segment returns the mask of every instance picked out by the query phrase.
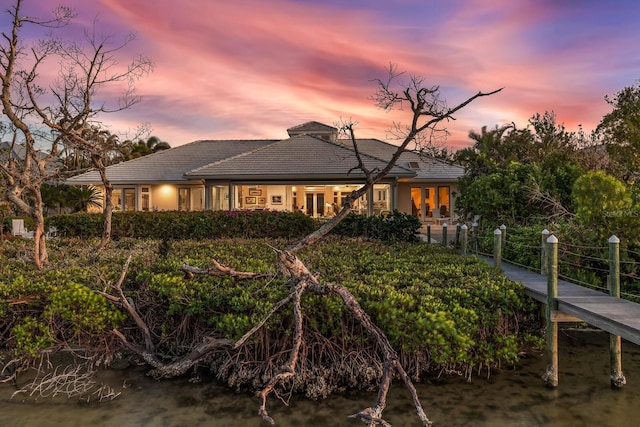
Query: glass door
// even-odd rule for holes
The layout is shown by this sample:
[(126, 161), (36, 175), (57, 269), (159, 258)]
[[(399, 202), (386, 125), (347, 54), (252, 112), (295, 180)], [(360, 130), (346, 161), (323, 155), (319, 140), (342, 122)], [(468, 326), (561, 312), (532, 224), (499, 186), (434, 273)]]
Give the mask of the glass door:
[(183, 187), (178, 189), (178, 210), (181, 211), (189, 211), (191, 207), (190, 204), (190, 197), (191, 199), (190, 189), (188, 188)]
[(305, 195), (306, 204), (305, 209), (306, 214), (313, 217), (324, 216), (324, 207), (325, 203), (324, 198), (324, 193), (316, 192), (306, 192)]

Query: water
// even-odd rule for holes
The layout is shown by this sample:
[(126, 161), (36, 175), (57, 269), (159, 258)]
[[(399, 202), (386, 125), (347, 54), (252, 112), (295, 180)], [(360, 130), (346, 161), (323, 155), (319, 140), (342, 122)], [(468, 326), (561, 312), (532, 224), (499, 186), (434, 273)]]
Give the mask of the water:
[[(547, 390), (540, 380), (546, 365), (543, 356), (538, 354), (522, 360), (518, 367), (494, 373), (489, 379), (475, 377), (472, 383), (456, 378), (417, 384), (418, 392), (428, 417), (438, 426), (527, 426), (578, 427), (582, 426), (617, 427), (636, 426), (640, 424), (640, 347), (623, 343), (623, 368), (628, 384), (619, 392), (609, 388), (609, 372), (608, 335), (600, 332), (562, 331), (561, 335), (559, 388)], [(47, 426), (84, 427), (165, 426), (262, 427), (268, 425), (256, 415), (260, 401), (252, 395), (230, 391), (222, 386), (205, 381), (194, 384), (185, 379), (157, 382), (141, 375), (139, 370), (105, 372), (104, 380), (123, 393), (118, 399), (104, 403), (82, 403), (66, 400), (43, 400), (24, 402), (19, 398), (8, 400), (13, 390), (9, 385), (0, 385), (0, 426), (38, 427)], [(372, 404), (375, 398), (375, 393), (352, 392), (315, 402), (295, 396), (287, 406), (273, 396), (268, 404), (268, 410), (278, 426), (361, 426), (365, 424), (346, 417)], [(395, 426), (420, 426), (408, 394), (400, 384), (393, 384), (384, 418)]]

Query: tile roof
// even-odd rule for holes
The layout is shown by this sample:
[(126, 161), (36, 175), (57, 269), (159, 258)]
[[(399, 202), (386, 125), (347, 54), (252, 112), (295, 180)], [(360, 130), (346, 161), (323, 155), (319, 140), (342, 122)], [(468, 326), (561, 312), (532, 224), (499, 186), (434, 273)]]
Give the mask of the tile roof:
[[(350, 140), (329, 140), (323, 137), (338, 132), (336, 128), (316, 122), (308, 122), (288, 129), (292, 137), (284, 140), (201, 140), (107, 167), (107, 176), (114, 185), (149, 183), (177, 183), (195, 179), (274, 180), (334, 180), (357, 179), (363, 176), (361, 171), (351, 169), (358, 165)], [(464, 173), (464, 168), (411, 151), (405, 151), (388, 176), (426, 182), (433, 181), (454, 181)], [(366, 165), (371, 170), (383, 168), (396, 150), (397, 146), (375, 139), (360, 139), (358, 145)], [(101, 184), (100, 177), (96, 170), (67, 179), (67, 184)]]
[[(398, 160), (397, 165), (403, 167), (413, 170), (416, 174), (413, 180), (418, 181), (447, 181), (456, 180), (464, 174), (464, 168), (458, 165), (452, 164), (443, 160), (424, 155), (415, 151), (408, 150), (403, 152)], [(389, 161), (397, 149), (397, 146), (377, 139), (359, 139), (357, 141), (359, 150), (384, 160)], [(339, 140), (338, 142), (351, 148), (352, 144), (350, 140)], [(409, 162), (417, 162), (419, 167), (418, 169), (411, 168)]]
[[(243, 154), (204, 166), (186, 173), (188, 177), (206, 179), (344, 179), (348, 177), (359, 178), (365, 175), (360, 171), (352, 170), (358, 163), (354, 151), (348, 147), (309, 135), (303, 134), (271, 144)], [(371, 170), (377, 168), (381, 169), (386, 165), (385, 161), (370, 155), (363, 155), (363, 160), (367, 168)], [(408, 168), (397, 166), (391, 170), (390, 177), (411, 177), (416, 174)]]
[[(278, 140), (201, 140), (114, 165), (107, 167), (107, 176), (113, 184), (169, 182), (183, 182), (189, 179), (184, 177), (184, 172), (227, 158), (273, 143)], [(97, 171), (91, 171), (86, 173), (69, 178), (66, 182), (70, 184), (100, 184), (101, 180)]]

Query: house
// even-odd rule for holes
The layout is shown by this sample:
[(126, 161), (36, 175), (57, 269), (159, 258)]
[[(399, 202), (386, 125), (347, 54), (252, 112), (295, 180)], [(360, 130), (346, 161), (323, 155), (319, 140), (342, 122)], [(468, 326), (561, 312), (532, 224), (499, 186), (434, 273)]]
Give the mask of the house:
[[(313, 217), (330, 217), (340, 209), (345, 197), (364, 183), (364, 173), (353, 168), (358, 165), (355, 151), (350, 140), (339, 140), (336, 128), (316, 122), (310, 122), (288, 129), (289, 138), (268, 140), (202, 140), (107, 167), (107, 175), (114, 187), (113, 202), (117, 209), (135, 211), (164, 210), (207, 210), (262, 209), (292, 211), (300, 210)], [(423, 220), (450, 217), (454, 209), (454, 198), (458, 178), (465, 171), (461, 167), (411, 151), (405, 151), (387, 176), (355, 204), (354, 209), (357, 213), (378, 214), (397, 209), (406, 213), (413, 213)], [(364, 163), (370, 170), (382, 169), (398, 147), (376, 139), (359, 139), (357, 143)], [(67, 179), (66, 184), (101, 186), (101, 180), (96, 170)]]

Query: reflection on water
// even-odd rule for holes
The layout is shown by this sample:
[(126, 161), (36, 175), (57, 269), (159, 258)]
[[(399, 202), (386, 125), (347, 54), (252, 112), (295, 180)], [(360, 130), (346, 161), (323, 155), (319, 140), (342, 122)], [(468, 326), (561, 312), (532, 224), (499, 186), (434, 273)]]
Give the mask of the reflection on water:
[[(636, 426), (640, 421), (640, 348), (627, 343), (623, 344), (623, 368), (628, 383), (620, 392), (609, 388), (608, 336), (603, 333), (564, 331), (560, 347), (560, 364), (559, 387), (553, 391), (544, 388), (541, 378), (546, 364), (540, 355), (524, 359), (516, 369), (494, 373), (489, 379), (475, 378), (471, 384), (457, 378), (416, 385), (426, 412), (437, 426), (554, 426), (568, 427), (591, 426), (617, 427)], [(45, 400), (23, 404), (20, 398), (8, 399), (13, 391), (8, 385), (0, 385), (0, 426), (38, 427), (43, 426), (169, 426), (173, 427), (214, 426), (236, 427), (267, 426), (257, 415), (259, 400), (250, 395), (232, 392), (221, 386), (205, 383), (193, 384), (185, 379), (157, 382), (130, 370), (122, 372), (108, 372), (107, 382), (119, 389), (126, 384), (119, 399), (105, 403), (84, 403)], [(370, 405), (376, 397), (373, 393), (349, 393), (316, 402), (301, 398), (293, 399), (288, 407), (272, 397), (268, 408), (277, 426), (360, 426), (364, 424), (347, 416)], [(394, 426), (420, 426), (419, 421), (408, 395), (399, 383), (393, 385), (384, 417)]]

